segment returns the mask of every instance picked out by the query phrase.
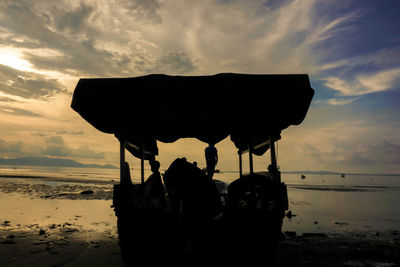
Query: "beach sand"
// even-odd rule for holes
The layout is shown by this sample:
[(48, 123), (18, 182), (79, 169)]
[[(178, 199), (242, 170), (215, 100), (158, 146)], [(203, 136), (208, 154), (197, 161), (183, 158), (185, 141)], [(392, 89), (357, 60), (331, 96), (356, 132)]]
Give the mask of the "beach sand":
[[(76, 181), (72, 183), (64, 181), (38, 180), (26, 178), (0, 178), (0, 265), (4, 267), (11, 266), (125, 266), (121, 259), (115, 215), (111, 207), (112, 201), (112, 182), (98, 182)], [(278, 258), (273, 266), (400, 266), (400, 233), (393, 231), (390, 236), (368, 235), (349, 233), (336, 234), (328, 233), (306, 233), (284, 232), (283, 239), (280, 243)], [(93, 194), (81, 194), (82, 191), (92, 190)]]

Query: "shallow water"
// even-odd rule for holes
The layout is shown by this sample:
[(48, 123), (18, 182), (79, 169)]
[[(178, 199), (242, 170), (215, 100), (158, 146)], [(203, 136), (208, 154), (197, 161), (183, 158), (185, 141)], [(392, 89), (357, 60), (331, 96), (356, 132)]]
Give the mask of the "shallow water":
[[(282, 181), (287, 184), (290, 205), (290, 209), (295, 216), (290, 219), (285, 217), (282, 231), (295, 231), (299, 234), (306, 232), (322, 232), (336, 234), (346, 234), (378, 236), (380, 238), (392, 238), (400, 229), (400, 210), (397, 206), (400, 201), (400, 176), (359, 175), (347, 175), (343, 178), (338, 175), (306, 175), (305, 179), (300, 178), (300, 174), (288, 174), (282, 173)], [(98, 217), (100, 222), (104, 221), (102, 213), (107, 214), (107, 226), (115, 226), (115, 217), (111, 208), (111, 196), (112, 184), (119, 181), (119, 169), (44, 168), (40, 167), (25, 167), (21, 168), (3, 167), (0, 170), (0, 182), (2, 186), (0, 198), (0, 220), (7, 220), (13, 213), (16, 221), (33, 217), (25, 215), (18, 219), (19, 209), (26, 209), (26, 205), (35, 205), (32, 211), (46, 222), (46, 218), (39, 210), (48, 211), (51, 206), (71, 207), (59, 215), (55, 209), (52, 218), (66, 216), (82, 225), (91, 224), (78, 217), (74, 217), (78, 212), (85, 213), (86, 210), (95, 211), (98, 206), (99, 213), (94, 213), (90, 216)], [(223, 172), (215, 174), (214, 178), (229, 183), (238, 178), (238, 172)], [(130, 170), (134, 182), (140, 182), (140, 170)], [(79, 192), (92, 188), (95, 194), (82, 197)], [(145, 177), (150, 176), (150, 171), (145, 169)], [(19, 194), (28, 196), (27, 200), (23, 200)]]

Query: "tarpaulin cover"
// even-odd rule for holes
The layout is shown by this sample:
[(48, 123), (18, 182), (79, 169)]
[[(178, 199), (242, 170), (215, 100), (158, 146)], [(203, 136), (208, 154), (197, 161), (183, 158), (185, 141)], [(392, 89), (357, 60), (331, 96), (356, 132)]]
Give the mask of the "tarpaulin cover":
[(171, 76), (158, 74), (129, 78), (110, 78), (80, 79), (74, 91), (71, 107), (93, 126), (103, 132), (113, 134), (120, 140), (125, 140), (127, 149), (136, 156), (140, 156), (139, 150), (142, 146), (146, 152), (154, 155), (158, 154), (157, 141), (170, 143), (182, 138), (196, 138), (206, 143), (217, 143), (229, 136), (240, 151), (246, 150), (251, 145), (266, 143), (254, 152), (259, 155), (263, 154), (269, 147), (268, 140), (271, 133), (274, 140), (279, 139), (281, 131), (291, 125), (298, 125), (304, 120), (314, 93), (307, 74), (281, 75), (269, 75), (224, 73), (210, 76)]

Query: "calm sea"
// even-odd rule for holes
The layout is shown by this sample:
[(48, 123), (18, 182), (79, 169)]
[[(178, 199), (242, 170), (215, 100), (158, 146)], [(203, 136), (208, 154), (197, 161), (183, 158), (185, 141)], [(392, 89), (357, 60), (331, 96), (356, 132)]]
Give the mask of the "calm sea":
[[(350, 234), (384, 238), (394, 238), (400, 230), (400, 176), (358, 175), (347, 175), (343, 178), (339, 175), (330, 175), (306, 174), (304, 179), (298, 174), (288, 174), (282, 173), (282, 181), (287, 184), (290, 208), (294, 216), (290, 219), (286, 217), (283, 226), (283, 231), (295, 231), (299, 234), (306, 232), (322, 232), (336, 234)], [(27, 183), (35, 182), (46, 183), (50, 185), (78, 181), (100, 181), (113, 183), (119, 181), (119, 169), (107, 169), (48, 167), (24, 167), (0, 166), (0, 179), (25, 179), (22, 177), (37, 177), (33, 179), (26, 179)], [(230, 183), (238, 177), (238, 172), (222, 172), (215, 174), (214, 178)], [(140, 182), (140, 170), (130, 170), (134, 182)], [(145, 177), (150, 176), (150, 170), (145, 170)]]

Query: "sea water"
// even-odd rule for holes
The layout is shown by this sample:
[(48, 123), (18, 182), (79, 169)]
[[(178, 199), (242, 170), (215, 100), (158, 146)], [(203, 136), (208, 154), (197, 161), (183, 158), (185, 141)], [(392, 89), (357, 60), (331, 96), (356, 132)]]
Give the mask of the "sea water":
[[(400, 229), (400, 176), (393, 175), (389, 176), (381, 175), (347, 175), (343, 177), (336, 174), (307, 174), (303, 179), (300, 174), (291, 174), (282, 172), (282, 181), (288, 186), (289, 209), (294, 215), (290, 218), (285, 216), (282, 231), (294, 231), (298, 234), (309, 232), (318, 232), (338, 234), (368, 235), (383, 238), (392, 238), (397, 235)], [(65, 183), (83, 183), (99, 182), (111, 185), (119, 181), (119, 169), (70, 168), (56, 167), (26, 167), (0, 166), (0, 179), (17, 180), (21, 183), (43, 183), (49, 185), (59, 185)], [(238, 178), (239, 174), (235, 171), (223, 171), (215, 174), (213, 178), (229, 183)], [(139, 183), (141, 179), (141, 170), (131, 168), (131, 174), (133, 182)], [(152, 173), (149, 169), (144, 169), (144, 177), (146, 178)]]

